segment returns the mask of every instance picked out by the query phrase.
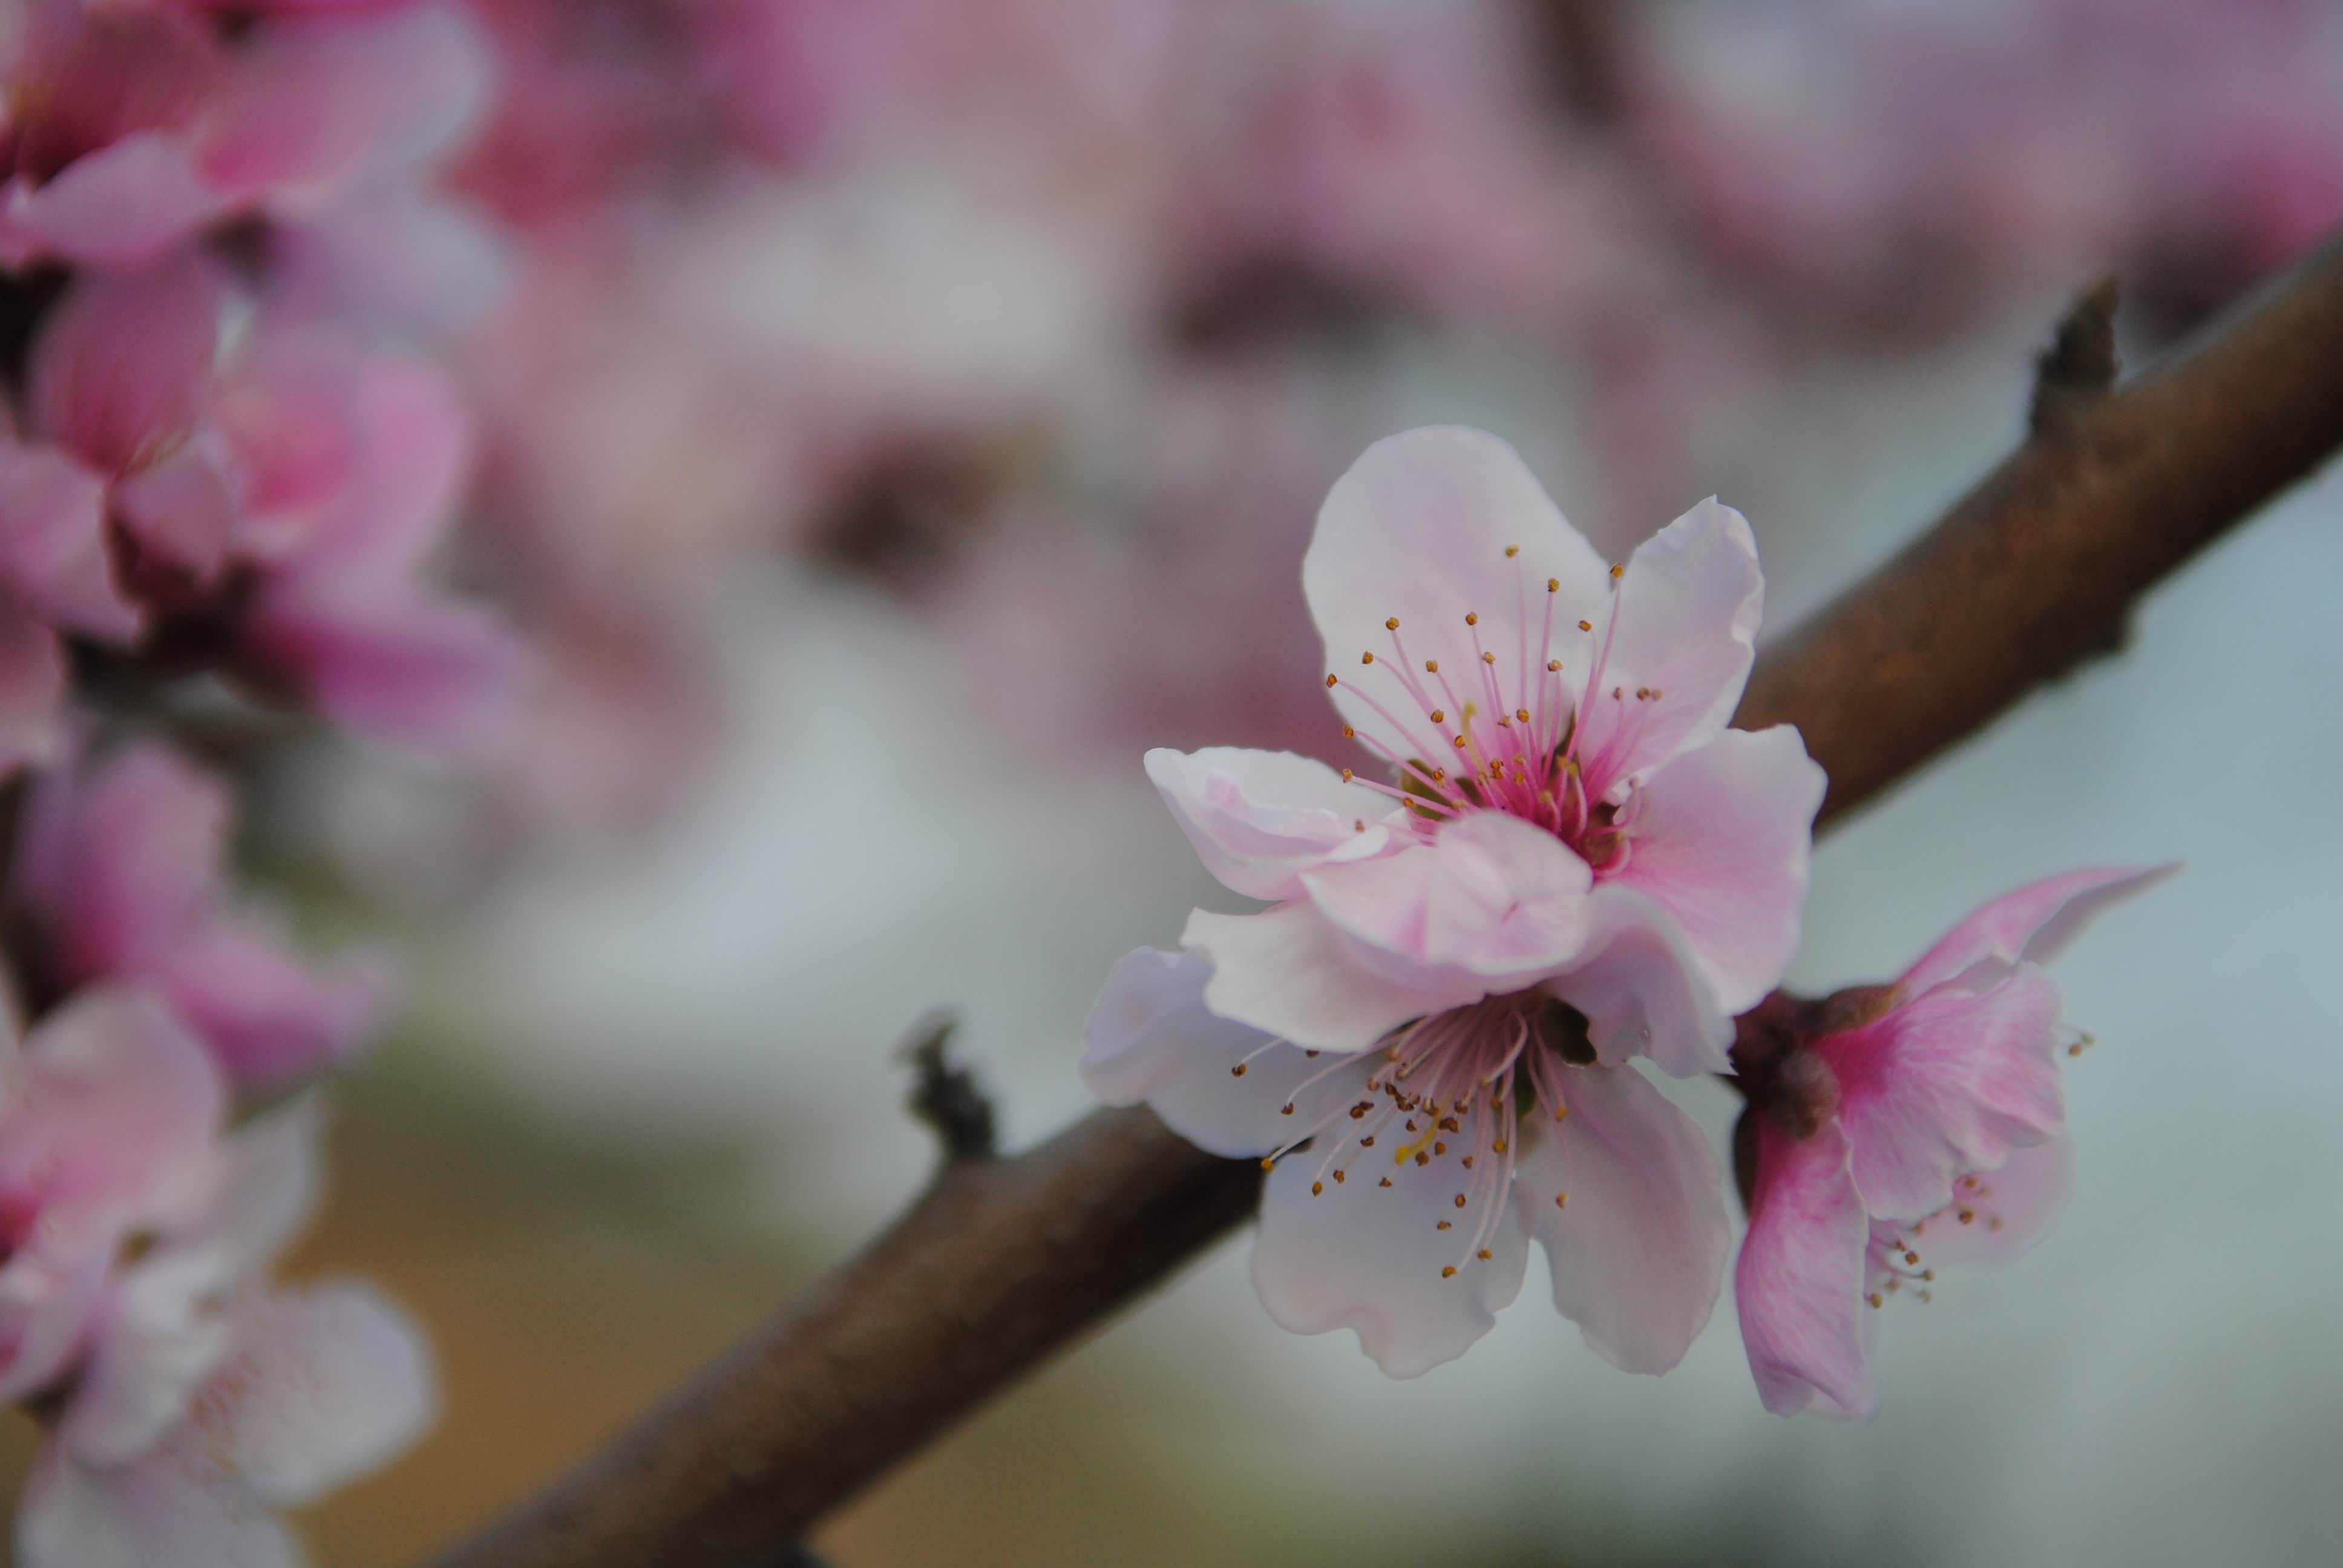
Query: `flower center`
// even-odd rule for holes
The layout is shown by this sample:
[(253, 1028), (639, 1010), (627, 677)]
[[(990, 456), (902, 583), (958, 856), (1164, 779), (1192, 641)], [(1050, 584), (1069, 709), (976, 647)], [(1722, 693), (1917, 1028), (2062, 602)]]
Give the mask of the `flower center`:
[[(1518, 1141), (1566, 1116), (1562, 1068), (1594, 1060), (1584, 1017), (1541, 990), (1533, 988), (1427, 1016), (1402, 1026), (1368, 1055), (1379, 1057), (1354, 1100), (1339, 1102), (1292, 1136), (1262, 1161), (1265, 1170), (1297, 1153), (1314, 1159), (1312, 1194), (1372, 1176), (1379, 1191), (1428, 1182), (1449, 1196), (1433, 1224), (1456, 1244), (1453, 1261), (1442, 1264), (1443, 1278), (1492, 1257), (1491, 1247), (1515, 1179)], [(1357, 1067), (1358, 1058), (1342, 1055), (1299, 1087), (1282, 1111), (1289, 1118), (1323, 1079)], [(1550, 1114), (1524, 1121), (1523, 1101)], [(1562, 1207), (1567, 1195), (1557, 1191), (1551, 1200)]]
[[(1631, 782), (1623, 781), (1624, 763), (1663, 693), (1650, 687), (1603, 686), (1616, 628), (1618, 599), (1614, 593), (1599, 634), (1593, 618), (1556, 620), (1560, 579), (1548, 578), (1534, 650), (1530, 641), (1530, 588), (1513, 548), (1507, 548), (1516, 570), (1518, 611), (1511, 658), (1485, 645), (1482, 618), (1476, 610), (1463, 617), (1475, 657), (1464, 671), (1444, 668), (1440, 658), (1415, 659), (1409, 652), (1396, 615), (1383, 621), (1390, 652), (1362, 651), (1361, 666), (1379, 677), (1327, 675), (1326, 685), (1351, 692), (1393, 727), (1401, 747), (1346, 725), (1343, 734), (1382, 755), (1394, 771), (1392, 784), (1343, 776), (1400, 799), (1417, 835), (1429, 839), (1444, 824), (1476, 810), (1498, 810), (1540, 826), (1562, 839), (1600, 876), (1625, 868), (1642, 796)], [(1591, 702), (1610, 701), (1623, 709), (1590, 751), (1584, 718)], [(1574, 678), (1561, 653), (1567, 648), (1586, 670), (1583, 682)]]

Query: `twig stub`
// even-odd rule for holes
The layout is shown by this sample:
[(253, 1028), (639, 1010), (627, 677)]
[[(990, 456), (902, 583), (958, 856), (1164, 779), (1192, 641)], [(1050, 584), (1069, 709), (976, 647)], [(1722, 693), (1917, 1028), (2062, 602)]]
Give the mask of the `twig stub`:
[(2078, 418), (2111, 393), (2120, 369), (2114, 327), (2120, 297), (2119, 276), (2112, 271), (2101, 275), (2077, 297), (2058, 324), (2051, 342), (2037, 357), (2029, 418), (2030, 432), (2036, 437), (2056, 437), (2073, 427)]
[(948, 1163), (990, 1159), (998, 1151), (995, 1109), (969, 1069), (948, 1060), (948, 1046), (958, 1027), (958, 1019), (945, 1011), (928, 1014), (910, 1030), (898, 1054), (914, 1069), (914, 1081), (906, 1103), (912, 1114), (935, 1131)]

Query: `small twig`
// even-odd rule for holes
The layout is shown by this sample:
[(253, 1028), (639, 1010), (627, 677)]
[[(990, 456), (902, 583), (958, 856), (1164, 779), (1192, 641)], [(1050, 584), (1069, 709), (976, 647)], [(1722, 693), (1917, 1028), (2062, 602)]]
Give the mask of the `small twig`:
[(2114, 325), (2121, 294), (2118, 276), (2111, 271), (2097, 278), (2077, 297), (2057, 326), (2052, 343), (2036, 358), (2036, 377), (2029, 414), (2029, 431), (2037, 438), (2063, 436), (2113, 390), (2120, 369)]
[(969, 1069), (950, 1064), (947, 1049), (959, 1026), (957, 1019), (948, 1012), (936, 1011), (916, 1024), (899, 1050), (899, 1058), (911, 1065), (916, 1074), (906, 1107), (935, 1131), (948, 1163), (988, 1160), (997, 1154), (995, 1110)]
[[(1212, 1159), (1136, 1109), (1097, 1111), (1040, 1147), (1011, 1157), (951, 1165), (908, 1213), (824, 1282), (565, 1479), (437, 1559), (443, 1568), (765, 1568), (779, 1547), (970, 1408), (1163, 1278), (1253, 1211), (1262, 1178), (1257, 1161)], [(1737, 720), (1750, 729), (1793, 721), (1831, 779), (1822, 820), (1843, 816), (2073, 665), (2143, 591), (2343, 446), (2343, 242), (2333, 242), (2145, 377), (2105, 397), (2056, 438), (2029, 441), (1903, 554), (1761, 657)]]

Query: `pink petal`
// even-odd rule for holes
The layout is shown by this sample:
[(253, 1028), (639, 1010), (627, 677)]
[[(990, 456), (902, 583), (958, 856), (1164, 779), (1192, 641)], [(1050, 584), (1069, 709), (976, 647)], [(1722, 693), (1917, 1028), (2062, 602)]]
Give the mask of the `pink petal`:
[(191, 444), (158, 463), (118, 480), (112, 490), (113, 512), (131, 549), (130, 580), (145, 594), (185, 592), (210, 587), (226, 563), (229, 543), (236, 524), (236, 506), (211, 455)]
[(1257, 914), (1232, 916), (1198, 910), (1190, 915), (1182, 944), (1211, 963), (1213, 970), (1205, 989), (1205, 1003), (1216, 1015), (1254, 1027), (1302, 1047), (1337, 1051), (1363, 1051), (1402, 1022), (1473, 999), (1430, 994), (1411, 988), (1402, 979), (1363, 963), (1353, 945), (1309, 902), (1296, 900)]
[(431, 1358), (421, 1336), (405, 1314), (369, 1287), (353, 1282), (335, 1282), (266, 1294), (240, 1303), (236, 1313), (236, 1347), (218, 1381), (201, 1397), (195, 1423), (248, 1496), (269, 1506), (299, 1507), (387, 1464), (413, 1444), (437, 1416), (437, 1394)]
[(27, 1039), (19, 1069), (15, 1097), (0, 1121), (0, 1191), (37, 1191), (45, 1208), (119, 1211), (153, 1223), (186, 1211), (209, 1190), (214, 1140), (226, 1107), (226, 1085), (202, 1049), (153, 997), (142, 991), (110, 988), (84, 991), (46, 1016)]
[(1451, 998), (1452, 1006), (1527, 986), (1578, 959), (1589, 940), (1588, 893), (1593, 879), (1585, 862), (1553, 835), (1523, 820), (1494, 811), (1476, 811), (1441, 828), (1432, 844), (1413, 844), (1390, 856), (1318, 868), (1301, 878), (1312, 903), (1359, 949), (1362, 961), (1386, 971), (1413, 989)]
[(1807, 888), (1813, 820), (1826, 785), (1824, 771), (1807, 757), (1796, 729), (1781, 725), (1758, 734), (1729, 729), (1654, 774), (1644, 791), (1627, 866), (1615, 880), (1647, 894), (1670, 912), (1703, 963), (1725, 1011), (1737, 1014), (1753, 1007), (1779, 982), (1798, 944), (1800, 911)]
[(2016, 1149), (2046, 1141), (2059, 1133), (2065, 1115), (2056, 1067), (2057, 987), (2029, 964), (1982, 994), (1942, 986), (1860, 1028), (1820, 1038), (1811, 1044), (1838, 1079), (1841, 1118), (1852, 1145), (1855, 1179), (1869, 1211), (1883, 1219), (1909, 1221), (1931, 1213), (1951, 1200), (1956, 1177), (1997, 1166)]
[(172, 1444), (132, 1466), (95, 1470), (72, 1461), (58, 1443), (46, 1444), (28, 1480), (16, 1524), (16, 1549), (24, 1568), (144, 1568), (165, 1563), (175, 1568), (301, 1568), (305, 1559), (288, 1532), (272, 1514), (246, 1502), (220, 1475), (217, 1467), (186, 1444)]
[[(1614, 795), (1617, 780), (1646, 778), (1668, 760), (1708, 743), (1725, 729), (1747, 679), (1763, 608), (1764, 586), (1753, 535), (1744, 516), (1710, 498), (1637, 548), (1617, 586), (1616, 623), (1581, 709), (1577, 750), (1593, 793)], [(1610, 607), (1594, 618), (1599, 637)]]
[[(1346, 720), (1400, 757), (1443, 757), (1443, 740), (1402, 680), (1424, 681), (1423, 662), (1436, 659), (1452, 680), (1479, 680), (1478, 646), (1492, 653), (1510, 706), (1532, 706), (1523, 671), (1542, 645), (1551, 578), (1562, 584), (1552, 608), (1555, 651), (1575, 665), (1576, 620), (1603, 612), (1607, 601), (1604, 565), (1587, 541), (1566, 522), (1510, 445), (1484, 432), (1452, 427), (1414, 429), (1379, 441), (1363, 453), (1328, 494), (1302, 565), (1303, 588), (1326, 649), (1327, 668), (1343, 678), (1333, 699)], [(1360, 694), (1371, 695), (1402, 722), (1397, 729)], [(1398, 617), (1405, 661), (1384, 623)], [(1373, 651), (1382, 668), (1361, 666), (1365, 651)], [(1433, 705), (1455, 708), (1434, 689)]]
[(26, 765), (49, 762), (62, 745), (60, 713), (65, 681), (64, 657), (56, 637), (45, 623), (25, 612), (11, 597), (0, 593), (0, 776)]
[[(2050, 1141), (2016, 1150), (1995, 1170), (1961, 1176), (1956, 1182), (1954, 1201), (1936, 1214), (1900, 1229), (1900, 1233), (1930, 1266), (1975, 1261), (2006, 1261), (2023, 1254), (2046, 1233), (2065, 1206), (2073, 1186), (2073, 1145), (2064, 1133)], [(1965, 1223), (1959, 1216), (1966, 1211), (1972, 1217)]]
[(15, 269), (47, 258), (115, 270), (143, 265), (210, 222), (223, 209), (221, 198), (204, 178), (182, 134), (150, 129), (134, 133), (71, 163), (53, 178), (38, 186), (19, 176), (0, 194), (0, 262)]
[(217, 346), (223, 291), (214, 272), (193, 254), (181, 253), (136, 273), (85, 276), (69, 289), (43, 329), (32, 353), (27, 399), (29, 432), (68, 447), (91, 466), (112, 474), (142, 465), (186, 438), (206, 407)]
[(1662, 1070), (1678, 1077), (1728, 1070), (1734, 1024), (1716, 999), (1705, 969), (1670, 912), (1643, 892), (1617, 882), (1598, 884), (1588, 899), (1592, 930), (1582, 956), (1570, 970), (1549, 979), (1545, 988), (1587, 1017), (1592, 1042), (1604, 1063), (1615, 1066), (1636, 1055), (1649, 1056)]
[(236, 1081), (243, 1087), (272, 1087), (347, 1060), (362, 1049), (380, 1025), (389, 997), (389, 977), (381, 963), (353, 957), (321, 969), (305, 964), (287, 950), (278, 934), (246, 920), (214, 919), (171, 946), (152, 969), (152, 978)]
[(1523, 1221), (1547, 1251), (1556, 1309), (1579, 1325), (1589, 1347), (1622, 1370), (1659, 1374), (1677, 1365), (1713, 1312), (1731, 1239), (1717, 1158), (1696, 1123), (1632, 1068), (1562, 1069), (1568, 1116), (1525, 1125), (1513, 1198)]
[(2152, 868), (2094, 868), (2069, 872), (2030, 884), (1987, 903), (1955, 927), (1906, 971), (1900, 982), (1906, 993), (1914, 995), (1957, 979), (1972, 990), (1984, 990), (2022, 961), (2046, 965), (2062, 952), (2100, 912), (2167, 879), (2180, 869), (2177, 862)]
[(1871, 1310), (1865, 1300), (1869, 1222), (1852, 1173), (1850, 1141), (1835, 1121), (1826, 1122), (1812, 1138), (1798, 1140), (1754, 1111), (1757, 1119), (1757, 1165), (1750, 1222), (1735, 1271), (1736, 1299), (1745, 1346), (1762, 1401), (1774, 1414), (1791, 1415), (1811, 1407), (1825, 1414), (1868, 1418), (1876, 1402), (1868, 1362)]
[(15, 874), (20, 891), (47, 929), (51, 960), (67, 984), (106, 974), (138, 972), (157, 962), (186, 925), (216, 900), (231, 807), (225, 788), (158, 742), (134, 743), (96, 765), (49, 774), (37, 784)]
[(1302, 895), (1300, 873), (1323, 864), (1376, 856), (1391, 844), (1391, 832), (1381, 821), (1392, 809), (1389, 799), (1344, 779), (1325, 764), (1291, 753), (1212, 747), (1190, 755), (1160, 747), (1146, 753), (1145, 769), (1209, 871), (1234, 892), (1272, 902)]
[(1282, 1159), (1266, 1182), (1252, 1260), (1253, 1282), (1272, 1318), (1292, 1332), (1318, 1333), (1345, 1327), (1356, 1332), (1363, 1348), (1389, 1376), (1410, 1379), (1457, 1357), (1493, 1325), (1494, 1315), (1518, 1295), (1525, 1271), (1528, 1239), (1499, 1184), (1461, 1168), (1454, 1151), (1420, 1167), (1377, 1150), (1359, 1150), (1346, 1138), (1325, 1149), (1316, 1145)]
[(320, 332), (270, 330), (217, 391), (212, 414), (241, 473), (237, 545), (240, 555), (274, 560), (305, 540), (327, 508), (340, 498), (351, 482), (362, 438), (356, 402), (363, 369), (349, 346)]
[(107, 486), (104, 477), (57, 446), (0, 440), (0, 579), (29, 611), (59, 627), (118, 642), (131, 641), (141, 630), (141, 612), (116, 584), (106, 541)]
[(15, 1403), (54, 1385), (80, 1352), (104, 1301), (106, 1286), (126, 1226), (124, 1211), (115, 1207), (99, 1213), (45, 1211), (24, 1243), (0, 1267), (0, 1398)]
[(1085, 1022), (1081, 1075), (1092, 1093), (1110, 1105), (1148, 1104), (1173, 1131), (1210, 1152), (1233, 1158), (1265, 1155), (1357, 1097), (1359, 1085), (1374, 1063), (1364, 1059), (1310, 1056), (1304, 1050), (1207, 1010), (1202, 995), (1212, 967), (1203, 958), (1140, 948), (1116, 964)]
[(472, 423), (454, 387), (443, 375), (417, 363), (390, 359), (368, 366), (353, 391), (352, 414), (358, 445), (341, 501), (317, 522), (293, 563), (303, 575), (342, 581), (364, 579), (381, 582), (411, 573), (437, 538), (467, 482), (473, 454)]
[(445, 740), (475, 732), (490, 719), (518, 672), (519, 647), (505, 623), (485, 608), (430, 598), (403, 583), (296, 584), (264, 596), (243, 631), (247, 658), (292, 679), (313, 706), (337, 721), (386, 739), (425, 741)]

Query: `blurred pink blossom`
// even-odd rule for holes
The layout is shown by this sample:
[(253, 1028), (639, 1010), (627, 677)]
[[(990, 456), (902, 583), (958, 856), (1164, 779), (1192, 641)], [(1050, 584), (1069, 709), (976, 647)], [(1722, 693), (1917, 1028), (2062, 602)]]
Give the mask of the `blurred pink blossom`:
[(225, 873), (233, 808), (226, 788), (156, 742), (141, 740), (108, 756), (64, 765), (36, 778), (12, 871), (15, 894), (31, 916), (46, 984), (59, 991), (98, 981), (145, 982), (166, 998), (238, 1084), (274, 1086), (347, 1058), (372, 1040), (388, 1000), (387, 977), (379, 960), (351, 954), (318, 968), (294, 958), (274, 921), (233, 901)]

